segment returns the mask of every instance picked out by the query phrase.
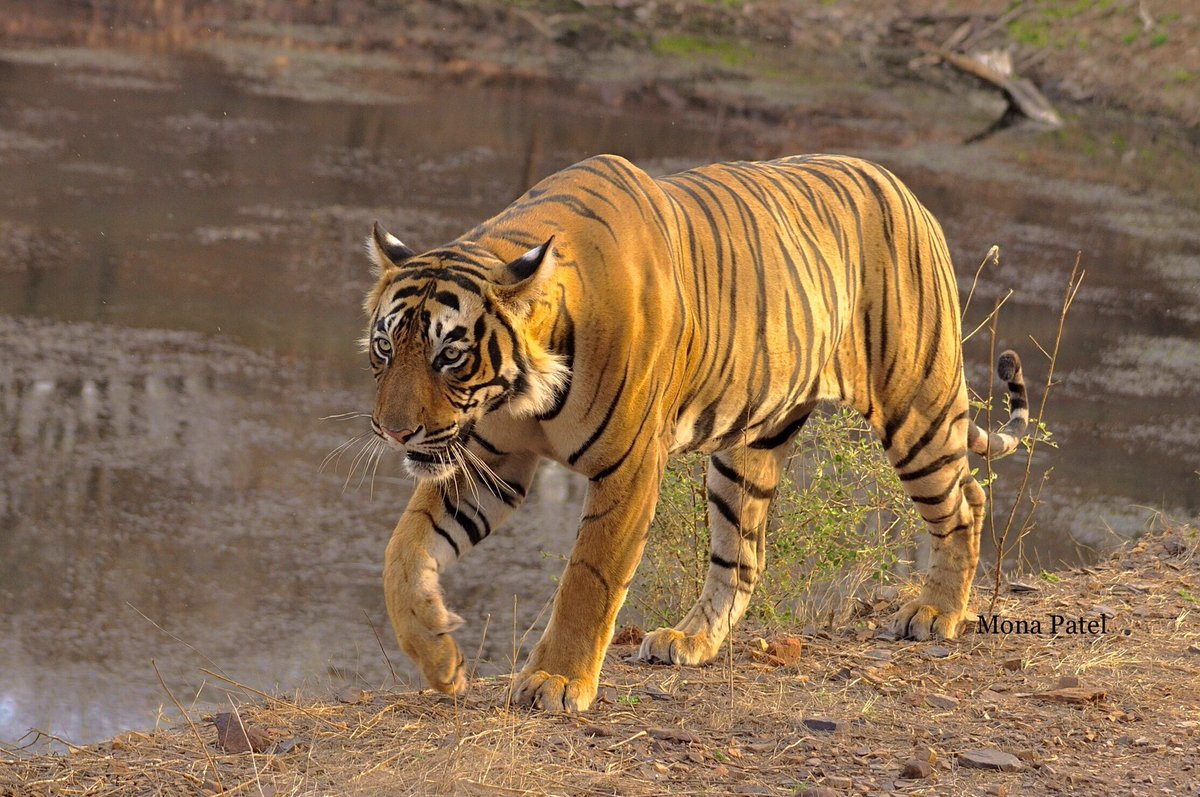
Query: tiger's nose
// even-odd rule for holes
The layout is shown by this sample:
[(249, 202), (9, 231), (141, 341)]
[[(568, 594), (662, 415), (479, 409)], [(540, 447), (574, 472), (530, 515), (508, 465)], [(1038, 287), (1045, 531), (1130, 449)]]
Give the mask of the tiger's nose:
[(381, 427), (386, 434), (398, 442), (404, 444), (416, 434), (419, 429), (406, 429), (396, 430), (386, 427)]

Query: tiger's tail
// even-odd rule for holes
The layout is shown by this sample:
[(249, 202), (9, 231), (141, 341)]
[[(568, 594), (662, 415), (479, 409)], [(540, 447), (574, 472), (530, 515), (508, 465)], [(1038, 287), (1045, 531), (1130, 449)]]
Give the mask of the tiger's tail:
[(1015, 351), (1005, 350), (998, 359), (997, 375), (1008, 384), (1010, 418), (998, 431), (988, 432), (972, 422), (968, 432), (968, 447), (972, 453), (993, 457), (1001, 457), (1010, 454), (1017, 448), (1029, 422), (1029, 411), (1028, 398), (1019, 357)]

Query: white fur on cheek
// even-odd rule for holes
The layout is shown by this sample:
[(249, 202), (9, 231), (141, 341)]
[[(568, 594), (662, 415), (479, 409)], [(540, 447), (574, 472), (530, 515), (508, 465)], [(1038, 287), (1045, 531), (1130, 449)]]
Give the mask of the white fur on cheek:
[(535, 352), (531, 349), (529, 353), (529, 361), (532, 367), (528, 373), (529, 387), (526, 394), (507, 403), (509, 410), (518, 417), (527, 417), (548, 411), (553, 405), (560, 391), (566, 387), (570, 378), (570, 373), (563, 356), (540, 350)]

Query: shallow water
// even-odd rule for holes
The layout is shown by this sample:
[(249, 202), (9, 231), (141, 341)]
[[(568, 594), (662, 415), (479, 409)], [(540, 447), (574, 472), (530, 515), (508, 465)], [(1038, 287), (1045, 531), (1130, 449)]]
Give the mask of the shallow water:
[[(1052, 343), (1058, 300), (1077, 249), (1090, 272), (1069, 324), (1049, 421), (1062, 448), (1039, 455), (1037, 467), (1054, 469), (1027, 553), (1042, 564), (1080, 561), (1114, 535), (1136, 534), (1152, 506), (1186, 518), (1198, 512), (1200, 353), (1200, 223), (1186, 205), (1010, 168), (1014, 146), (1056, 157), (1043, 138), (1013, 137), (964, 152), (952, 127), (916, 137), (849, 115), (788, 131), (739, 132), (709, 117), (627, 107), (619, 110), (543, 88), (434, 87), (391, 79), (386, 102), (372, 74), (341, 100), (278, 96), (213, 61), (61, 51), (0, 55), (0, 505), (0, 740), (10, 744), (34, 727), (77, 743), (155, 724), (157, 711), (173, 712), (167, 690), (184, 704), (221, 704), (223, 677), (266, 691), (384, 685), (411, 677), (387, 627), (379, 575), (383, 546), (410, 490), (392, 460), (364, 478), (346, 478), (354, 450), (321, 471), (323, 456), (364, 427), (324, 416), (369, 408), (373, 385), (357, 347), (361, 296), (370, 279), (360, 242), (376, 217), (418, 248), (447, 240), (510, 201), (534, 179), (590, 154), (614, 150), (659, 173), (717, 159), (825, 149), (864, 153), (893, 167), (943, 221), (967, 289), (975, 264), (993, 242), (1004, 246), (1004, 264), (984, 274), (970, 317), (976, 319), (1010, 286), (1016, 293), (1004, 313), (1000, 344), (1021, 347), (1032, 383), (1046, 372), (1024, 334)], [(545, 467), (518, 518), (446, 577), (449, 603), (465, 617), (464, 649), (479, 652), (481, 670), (508, 670), (514, 646), (551, 596), (585, 486), (559, 469)], [(967, 346), (972, 385), (987, 384), (987, 344), (982, 335)], [(996, 512), (1004, 513), (1003, 484), (1020, 470), (1004, 462)]]

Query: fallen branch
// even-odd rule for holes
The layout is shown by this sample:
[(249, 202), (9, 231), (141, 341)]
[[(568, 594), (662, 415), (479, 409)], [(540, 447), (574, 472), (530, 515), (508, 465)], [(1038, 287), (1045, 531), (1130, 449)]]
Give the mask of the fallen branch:
[(919, 41), (918, 46), (925, 52), (940, 59), (953, 67), (993, 85), (1003, 92), (1011, 108), (1032, 120), (1052, 128), (1060, 128), (1063, 123), (1061, 118), (1050, 102), (1030, 80), (1006, 75), (970, 56), (950, 50), (927, 41)]

